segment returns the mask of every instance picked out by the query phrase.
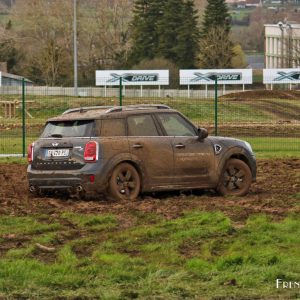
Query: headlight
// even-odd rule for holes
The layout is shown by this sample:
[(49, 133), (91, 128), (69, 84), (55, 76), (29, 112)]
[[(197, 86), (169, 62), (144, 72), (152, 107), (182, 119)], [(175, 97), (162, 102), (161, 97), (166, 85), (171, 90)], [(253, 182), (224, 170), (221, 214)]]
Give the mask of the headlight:
[(246, 142), (244, 142), (247, 149), (252, 153), (253, 153), (252, 147), (251, 147), (250, 143)]

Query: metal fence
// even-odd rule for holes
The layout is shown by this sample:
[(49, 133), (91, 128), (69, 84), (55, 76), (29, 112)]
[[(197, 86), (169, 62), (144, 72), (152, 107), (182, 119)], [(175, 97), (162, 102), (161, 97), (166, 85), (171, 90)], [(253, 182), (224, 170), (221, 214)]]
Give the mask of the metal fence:
[(224, 91), (224, 85), (217, 85), (209, 87), (199, 86), (189, 89), (184, 86), (179, 89), (172, 89), (168, 86), (157, 88), (126, 87), (122, 85), (118, 87), (78, 88), (78, 96), (74, 96), (74, 88), (26, 87), (0, 87), (0, 156), (26, 155), (26, 149), (28, 144), (38, 138), (47, 119), (57, 115), (70, 108), (93, 105), (104, 105), (157, 104), (166, 104), (178, 110), (184, 114), (197, 125), (208, 129), (209, 134), (241, 138), (249, 141), (254, 145), (254, 149), (259, 152), (277, 151), (279, 156), (281, 152), (287, 152), (292, 156), (300, 151), (300, 92), (283, 90), (270, 91), (264, 90), (251, 90), (251, 86), (247, 84), (246, 91), (239, 92), (236, 87), (227, 87)]

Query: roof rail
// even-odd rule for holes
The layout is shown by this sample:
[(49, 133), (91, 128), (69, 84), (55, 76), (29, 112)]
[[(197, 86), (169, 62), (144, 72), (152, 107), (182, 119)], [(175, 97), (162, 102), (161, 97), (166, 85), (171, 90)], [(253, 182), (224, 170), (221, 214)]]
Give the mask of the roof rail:
[(170, 107), (166, 105), (158, 104), (160, 105), (150, 104), (142, 104), (140, 105), (136, 105), (120, 106), (116, 106), (109, 108), (106, 112), (106, 113), (119, 112), (126, 110), (141, 109), (154, 109), (152, 108), (161, 109), (170, 109)]
[(92, 110), (103, 109), (110, 109), (114, 107), (112, 106), (92, 106), (88, 107), (82, 107), (71, 109), (66, 110), (62, 115), (63, 115), (76, 112), (81, 112), (81, 113)]

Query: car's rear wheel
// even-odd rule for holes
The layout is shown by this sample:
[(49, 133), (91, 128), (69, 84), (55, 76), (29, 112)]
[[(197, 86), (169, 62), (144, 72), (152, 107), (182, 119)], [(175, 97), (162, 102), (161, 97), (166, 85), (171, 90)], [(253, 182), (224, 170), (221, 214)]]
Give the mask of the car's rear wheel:
[(109, 185), (109, 193), (112, 198), (116, 200), (134, 200), (138, 197), (140, 190), (140, 186), (141, 182), (139, 174), (135, 168), (131, 164), (127, 163), (121, 163), (114, 169), (110, 178)]
[(222, 171), (219, 184), (216, 190), (222, 195), (243, 196), (248, 193), (252, 182), (252, 175), (249, 166), (244, 162), (238, 159), (229, 159)]

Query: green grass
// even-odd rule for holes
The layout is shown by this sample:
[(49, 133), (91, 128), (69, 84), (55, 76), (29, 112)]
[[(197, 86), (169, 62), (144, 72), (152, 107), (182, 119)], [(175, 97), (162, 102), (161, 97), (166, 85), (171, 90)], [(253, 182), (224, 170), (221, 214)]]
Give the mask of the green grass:
[(267, 137), (260, 137), (254, 138), (248, 137), (240, 138), (247, 141), (252, 145), (252, 147), (255, 153), (258, 158), (289, 158), (291, 157), (300, 158), (300, 138), (289, 138)]
[[(241, 101), (232, 100), (223, 98), (219, 100), (218, 110), (219, 124), (220, 128), (219, 131), (221, 135), (237, 137), (242, 136), (246, 139), (253, 140), (253, 148), (259, 157), (288, 157), (293, 156), (300, 157), (297, 148), (299, 144), (297, 137), (299, 137), (299, 128), (295, 123), (299, 121), (300, 103), (298, 100), (275, 99), (263, 99), (255, 100), (249, 99)], [(28, 96), (27, 101), (34, 101), (28, 107), (29, 112), (33, 115), (33, 119), (27, 117), (27, 137), (26, 144), (29, 144), (37, 138), (41, 132), (44, 122), (49, 118), (57, 115), (71, 107), (75, 107), (93, 105), (118, 105), (118, 98), (81, 98), (57, 96)], [(201, 99), (201, 95), (199, 95), (200, 99), (168, 98), (124, 98), (123, 105), (143, 103), (160, 103), (167, 104), (183, 113), (196, 124), (203, 127), (209, 127), (211, 132), (214, 122), (214, 103), (213, 99)], [(22, 138), (21, 113), (19, 107), (15, 119), (0, 119), (0, 154), (17, 154), (22, 153)], [(12, 100), (17, 97), (13, 95), (1, 95), (1, 100)], [(287, 133), (291, 138), (285, 139)], [(0, 111), (0, 116), (4, 113)], [(278, 121), (282, 122), (277, 125)], [(252, 138), (255, 136), (259, 138)]]
[[(119, 100), (115, 98), (86, 97), (82, 98), (58, 96), (37, 96), (27, 95), (26, 100), (32, 103), (28, 103), (27, 109), (34, 118), (27, 117), (27, 124), (32, 125), (42, 125), (49, 118), (57, 115), (70, 108), (83, 106), (106, 105), (119, 105)], [(279, 105), (287, 105), (288, 101), (296, 109), (300, 109), (300, 103), (296, 100), (276, 99), (263, 98), (259, 100), (248, 99), (244, 101), (232, 101), (229, 99), (219, 99), (219, 110), (220, 116), (223, 122), (236, 122), (275, 121), (279, 119), (274, 115), (272, 115), (268, 112), (267, 107), (263, 106), (264, 101), (267, 100)], [(214, 117), (214, 103), (213, 99), (206, 99), (203, 91), (199, 91), (199, 99), (176, 98), (178, 97), (160, 98), (149, 97), (145, 98), (130, 98), (124, 97), (123, 101), (123, 105), (140, 104), (138, 103), (148, 104), (166, 104), (171, 106), (172, 108), (177, 109), (194, 121), (209, 122), (213, 121)], [(21, 124), (21, 107), (16, 110), (16, 119), (0, 119), (0, 123), (5, 123), (9, 129), (11, 125)], [(1, 100), (15, 100), (19, 96), (11, 95), (1, 95)], [(252, 106), (257, 103), (261, 104), (261, 109)], [(3, 109), (0, 109), (0, 115), (4, 115)], [(297, 116), (295, 111), (295, 118)]]
[[(249, 142), (252, 146), (253, 150), (258, 158), (288, 158), (292, 157), (299, 158), (300, 156), (300, 138), (286, 137), (246, 137), (236, 137)], [(18, 138), (12, 139), (12, 138), (8, 140), (4, 139), (0, 140), (0, 153), (22, 153), (22, 141)], [(9, 157), (7, 158), (0, 158), (0, 163), (26, 163), (26, 159), (20, 158)], [(27, 138), (27, 144), (32, 142), (37, 138)], [(6, 144), (10, 141), (9, 145)]]
[[(299, 237), (300, 223), (300, 216), (290, 216), (280, 222), (276, 222), (263, 215), (254, 215), (249, 218), (244, 226), (235, 227), (229, 218), (218, 212), (191, 211), (174, 220), (167, 220), (143, 213), (136, 215), (136, 223), (128, 228), (116, 228), (112, 232), (109, 225), (106, 231), (86, 231), (93, 224), (108, 224), (115, 223), (116, 217), (112, 215), (86, 215), (63, 213), (56, 217), (61, 220), (66, 218), (81, 231), (74, 236), (72, 227), (65, 225), (53, 232), (39, 233), (38, 240), (56, 248), (56, 252), (45, 255), (33, 247), (38, 238), (32, 235), (32, 240), (18, 249), (12, 249), (0, 257), (0, 297), (29, 298), (61, 298), (142, 299), (229, 299), (265, 299), (283, 299), (300, 297), (298, 290), (278, 289), (274, 288), (276, 279), (299, 281), (300, 268)], [(16, 232), (19, 222), (5, 220), (6, 231)], [(70, 238), (61, 243), (55, 243), (56, 236), (62, 232)], [(145, 224), (142, 219), (152, 220), (152, 223)]]
[(60, 226), (58, 223), (47, 224), (39, 222), (33, 217), (17, 217), (1, 216), (0, 221), (0, 235), (11, 234), (33, 234), (40, 233), (57, 230)]
[(74, 224), (75, 224), (80, 228), (82, 228), (93, 231), (99, 231), (104, 230), (113, 229), (117, 227), (118, 223), (114, 215), (94, 215), (76, 214), (68, 212), (65, 213), (61, 216)]

